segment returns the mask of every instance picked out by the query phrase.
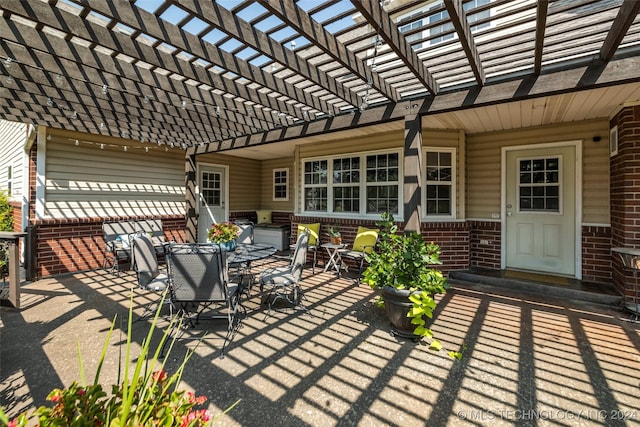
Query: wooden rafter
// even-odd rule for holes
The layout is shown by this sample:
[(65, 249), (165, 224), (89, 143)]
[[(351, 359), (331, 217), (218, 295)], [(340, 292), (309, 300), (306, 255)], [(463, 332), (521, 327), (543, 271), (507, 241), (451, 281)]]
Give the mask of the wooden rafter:
[(395, 101), (400, 100), (400, 95), (376, 73), (372, 72), (370, 68), (341, 42), (337, 39), (320, 24), (314, 20), (292, 0), (258, 0), (262, 5), (288, 24), (297, 31), (308, 39), (320, 42), (316, 45), (364, 82), (371, 82), (371, 86), (390, 100)]
[[(324, 100), (312, 96), (307, 92), (294, 85), (288, 84), (281, 79), (275, 79), (272, 74), (268, 73), (244, 60), (210, 43), (206, 43), (196, 36), (187, 32), (176, 26), (172, 25), (150, 13), (133, 5), (129, 1), (119, 0), (106, 2), (102, 0), (83, 0), (83, 4), (100, 13), (113, 19), (124, 22), (131, 27), (183, 50), (190, 54), (203, 59), (241, 76), (251, 76), (253, 81), (263, 86), (313, 108), (325, 112), (332, 110), (331, 106)], [(210, 66), (204, 68), (209, 70)]]
[[(219, 6), (214, 2), (188, 1), (190, 2), (181, 2), (180, 7), (189, 12), (198, 16), (204, 21), (230, 34), (255, 49), (271, 57), (307, 79), (323, 87), (329, 92), (342, 99), (353, 106), (359, 105), (361, 101), (359, 97), (329, 74), (316, 65), (303, 60), (297, 56), (295, 52), (286, 48), (263, 32), (253, 27), (247, 22), (238, 18), (228, 10)], [(334, 109), (321, 111), (337, 113)]]
[[(110, 31), (102, 26), (81, 18), (68, 12), (57, 9), (51, 4), (39, 2), (11, 2), (2, 5), (6, 10), (26, 18), (35, 19), (40, 22), (46, 22), (49, 26), (66, 33), (73, 34), (86, 40), (99, 40), (101, 45), (112, 50), (184, 77), (198, 81), (212, 87), (265, 106), (277, 111), (289, 111), (289, 104), (280, 98), (271, 97), (264, 93), (247, 85), (238, 84), (235, 80), (209, 72), (186, 61), (180, 59), (168, 53), (132, 39), (128, 36), (115, 31)], [(294, 111), (290, 114), (304, 118), (301, 113)], [(132, 77), (126, 74), (127, 79)]]
[(544, 44), (546, 25), (548, 10), (548, 0), (541, 0), (537, 2), (536, 17), (535, 49), (534, 54), (534, 71), (535, 75), (539, 75), (542, 67), (542, 59)]
[[(136, 102), (144, 102), (144, 97), (137, 94), (147, 94), (154, 103), (145, 107), (151, 111), (155, 109), (164, 114), (170, 111), (180, 114), (176, 107), (181, 99), (194, 99), (204, 105), (223, 105), (219, 119), (221, 127), (239, 131), (246, 126), (258, 128), (270, 127), (266, 120), (274, 121), (271, 114), (265, 116), (265, 120), (258, 120), (245, 114), (236, 114), (231, 108), (235, 109), (236, 104), (223, 104), (227, 100), (217, 95), (213, 95), (208, 91), (196, 90), (179, 81), (131, 64), (113, 57), (98, 50), (90, 51), (86, 48), (59, 38), (47, 38), (47, 45), (55, 48), (56, 56), (40, 49), (46, 49), (46, 45), (35, 42), (43, 36), (34, 29), (17, 22), (0, 21), (0, 30), (5, 36), (0, 43), (0, 50), (7, 56), (36, 69), (42, 64), (47, 64), (51, 73), (55, 72), (60, 74), (61, 78), (73, 81), (91, 82), (94, 86), (99, 87), (104, 84), (113, 89), (113, 95), (118, 94), (138, 98)], [(28, 47), (17, 43), (24, 39), (32, 40)], [(118, 74), (123, 72), (130, 76), (134, 76), (135, 80), (124, 78)], [(194, 105), (187, 105), (185, 109), (194, 110)], [(77, 57), (82, 58), (82, 62), (77, 62)], [(102, 71), (99, 67), (112, 72)], [(125, 102), (132, 103), (131, 98)], [(133, 94), (129, 93), (133, 89)]]
[(400, 33), (398, 28), (389, 15), (378, 2), (361, 2), (357, 0), (352, 0), (355, 7), (365, 18), (385, 41), (396, 54), (401, 59), (424, 86), (433, 94), (437, 94), (439, 90), (437, 83), (431, 74), (424, 65), (422, 61), (414, 51), (411, 46)]
[(464, 51), (469, 62), (469, 65), (474, 75), (478, 85), (482, 86), (485, 81), (485, 75), (479, 53), (475, 45), (474, 39), (471, 33), (471, 29), (467, 21), (463, 7), (462, 0), (449, 0), (444, 2), (446, 8)]
[[(528, 76), (509, 81), (485, 85), (478, 91), (474, 88), (468, 90), (432, 96), (374, 107), (352, 115), (321, 119), (314, 122), (291, 126), (285, 129), (275, 130), (204, 145), (192, 150), (188, 150), (188, 154), (199, 154), (212, 151), (221, 151), (250, 146), (265, 144), (312, 135), (398, 120), (403, 120), (405, 116), (417, 113), (422, 115), (441, 113), (441, 112), (525, 99), (532, 96), (540, 97), (561, 92), (569, 92), (583, 89), (583, 77), (590, 72), (589, 67), (583, 67), (578, 70), (565, 70), (536, 77)], [(612, 61), (609, 68), (610, 74), (604, 73), (600, 74), (590, 83), (594, 88), (613, 85), (617, 82), (640, 82), (640, 56)]]
[(619, 9), (618, 13), (606, 38), (600, 51), (600, 57), (603, 61), (607, 61), (611, 59), (615, 53), (619, 45), (634, 21), (640, 10), (640, 1), (636, 0), (624, 0), (622, 5)]

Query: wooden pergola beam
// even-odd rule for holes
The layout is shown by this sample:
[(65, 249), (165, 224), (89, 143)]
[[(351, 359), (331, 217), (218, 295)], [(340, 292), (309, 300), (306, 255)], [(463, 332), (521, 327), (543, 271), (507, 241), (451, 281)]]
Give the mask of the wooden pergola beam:
[[(20, 16), (40, 22), (45, 22), (52, 27), (63, 32), (88, 40), (100, 40), (100, 45), (156, 67), (164, 69), (181, 76), (200, 82), (209, 86), (278, 111), (289, 111), (289, 104), (280, 97), (273, 97), (247, 85), (238, 84), (235, 80), (209, 72), (201, 67), (196, 66), (175, 56), (135, 40), (128, 36), (115, 31), (111, 31), (101, 26), (43, 2), (8, 2), (2, 6), (7, 10)], [(304, 115), (300, 112), (294, 111), (290, 114), (302, 120)], [(124, 75), (127, 79), (133, 76)], [(52, 35), (46, 38), (57, 37)]]
[(463, 7), (462, 0), (449, 0), (444, 2), (445, 7), (449, 15), (462, 47), (469, 62), (469, 65), (475, 77), (476, 81), (479, 86), (483, 85), (485, 81), (485, 75), (480, 56), (471, 33), (471, 29), (467, 21)]
[(320, 24), (314, 20), (292, 0), (257, 0), (261, 4), (294, 29), (308, 39), (317, 41), (316, 46), (340, 63), (352, 73), (365, 82), (371, 81), (371, 86), (390, 100), (398, 101), (401, 95), (395, 90), (376, 73), (373, 73), (363, 60), (359, 58)]
[(389, 46), (423, 85), (433, 94), (437, 94), (439, 90), (438, 84), (411, 46), (401, 34), (398, 28), (389, 15), (377, 1), (367, 1), (363, 2), (356, 0), (352, 0), (353, 5), (372, 26), (385, 41)]
[(636, 0), (624, 0), (602, 46), (600, 50), (600, 60), (607, 61), (611, 59), (615, 53), (618, 47), (640, 11), (640, 1)]
[(542, 68), (542, 58), (544, 46), (546, 26), (546, 22), (548, 13), (548, 0), (540, 0), (537, 2), (536, 13), (536, 29), (535, 38), (534, 61), (534, 71), (535, 75), (539, 75)]
[[(233, 13), (213, 2), (188, 0), (180, 2), (179, 7), (197, 16), (204, 21), (242, 41), (249, 46), (283, 64), (293, 71), (320, 86), (353, 106), (361, 104), (361, 99), (342, 83), (337, 80), (319, 67), (299, 57), (294, 51), (287, 49), (268, 35), (254, 27), (249, 23), (236, 17)], [(332, 108), (322, 112), (338, 114), (339, 112)], [(100, 2), (100, 0), (90, 0), (94, 2)]]
[[(187, 92), (188, 88), (184, 87), (180, 94), (163, 92), (159, 87), (167, 87), (174, 90), (185, 84), (172, 81), (156, 73), (148, 78), (155, 87), (145, 85), (120, 79), (114, 75), (67, 59), (63, 56), (73, 56), (73, 52), (66, 53), (61, 46), (56, 46), (56, 50), (60, 55), (55, 57), (47, 52), (40, 51), (31, 47), (15, 44), (15, 41), (5, 38), (0, 43), (0, 51), (16, 60), (16, 70), (21, 70), (20, 65), (24, 64), (29, 69), (22, 74), (32, 74), (35, 82), (44, 83), (44, 77), (38, 78), (41, 73), (49, 74), (47, 80), (51, 82), (51, 75), (56, 74), (55, 70), (45, 71), (38, 67), (40, 63), (54, 64), (59, 70), (60, 81), (51, 83), (51, 86), (75, 88), (78, 93), (95, 97), (108, 99), (128, 107), (139, 106), (140, 110), (146, 110), (160, 121), (166, 121), (174, 117), (179, 120), (188, 113), (177, 106), (175, 100), (188, 97), (192, 98), (194, 94)], [(245, 116), (232, 114), (226, 111), (221, 111), (221, 116), (237, 118), (233, 121), (228, 121), (221, 117), (204, 115), (194, 110), (194, 106), (189, 106), (189, 110), (198, 115), (198, 121), (233, 132), (245, 133), (249, 126), (260, 128), (264, 127), (245, 119)], [(126, 62), (98, 52), (94, 52), (93, 58), (97, 59), (101, 67), (115, 69), (126, 69), (134, 66)], [(130, 84), (136, 90), (145, 89), (154, 98), (145, 105), (143, 97), (128, 91)], [(113, 90), (104, 95), (100, 90), (100, 82), (109, 82), (107, 86)], [(89, 82), (85, 76), (100, 76), (97, 82)], [(22, 28), (20, 34), (27, 35), (35, 29)], [(136, 75), (152, 74), (141, 70), (135, 70)], [(28, 80), (29, 76), (23, 75), (22, 80)], [(64, 44), (64, 40), (56, 40), (60, 44)], [(237, 123), (238, 119), (245, 122)], [(10, 32), (5, 32), (8, 38)], [(83, 86), (86, 89), (76, 89)]]
[(256, 83), (320, 111), (327, 112), (334, 110), (326, 101), (314, 96), (309, 92), (301, 89), (295, 85), (287, 84), (283, 79), (275, 79), (271, 73), (267, 73), (260, 68), (210, 43), (206, 43), (196, 36), (183, 30), (124, 0), (105, 1), (101, 0), (83, 0), (83, 4), (102, 14), (125, 24), (135, 29), (174, 46), (193, 55), (241, 76), (250, 77)]
[(469, 89), (374, 107), (361, 112), (317, 120), (313, 122), (227, 140), (198, 147), (187, 152), (198, 154), (215, 151), (224, 151), (244, 147), (261, 145), (286, 140), (398, 120), (403, 120), (406, 115), (413, 114), (428, 115), (514, 101), (616, 85), (631, 82), (640, 82), (640, 57), (630, 57), (611, 61), (605, 66), (594, 73), (592, 64), (575, 68), (534, 76), (521, 77), (486, 85), (479, 89), (474, 87)]

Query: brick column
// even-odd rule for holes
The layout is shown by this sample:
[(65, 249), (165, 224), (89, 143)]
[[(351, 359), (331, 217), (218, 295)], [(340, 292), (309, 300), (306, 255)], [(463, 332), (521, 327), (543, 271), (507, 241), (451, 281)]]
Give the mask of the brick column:
[[(640, 248), (640, 105), (623, 108), (611, 121), (610, 128), (617, 126), (618, 140), (618, 151), (610, 160), (610, 183), (611, 229), (612, 247), (625, 247)], [(626, 288), (628, 293), (633, 282), (632, 270), (624, 268), (618, 256), (613, 256), (612, 271), (613, 285), (622, 292)]]

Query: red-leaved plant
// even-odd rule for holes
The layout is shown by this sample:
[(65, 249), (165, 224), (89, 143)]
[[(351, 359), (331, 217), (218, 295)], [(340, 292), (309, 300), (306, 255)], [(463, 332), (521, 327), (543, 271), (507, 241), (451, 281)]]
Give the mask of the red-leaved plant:
[[(207, 409), (195, 409), (206, 402), (206, 396), (196, 396), (191, 392), (178, 389), (181, 377), (187, 362), (195, 350), (188, 351), (182, 363), (175, 373), (170, 376), (164, 369), (164, 361), (160, 361), (159, 354), (163, 344), (168, 337), (168, 331), (164, 334), (153, 357), (149, 359), (149, 345), (162, 306), (161, 302), (142, 347), (134, 369), (130, 372), (129, 363), (124, 363), (124, 378), (120, 381), (120, 370), (118, 376), (118, 384), (112, 386), (111, 395), (107, 395), (99, 383), (99, 377), (116, 320), (114, 319), (104, 344), (93, 384), (86, 386), (81, 354), (78, 344), (78, 357), (80, 365), (80, 383), (74, 382), (68, 387), (51, 391), (46, 399), (53, 403), (53, 407), (41, 406), (30, 414), (25, 413), (10, 421), (0, 407), (0, 425), (21, 426), (33, 425), (32, 421), (36, 421), (37, 426), (107, 426), (111, 427), (132, 426), (171, 426), (190, 427), (203, 426), (214, 420)], [(130, 306), (125, 361), (130, 360), (133, 297)], [(239, 400), (223, 412), (227, 412), (240, 402)], [(169, 345), (168, 356), (176, 338)], [(166, 331), (172, 330), (170, 324)]]

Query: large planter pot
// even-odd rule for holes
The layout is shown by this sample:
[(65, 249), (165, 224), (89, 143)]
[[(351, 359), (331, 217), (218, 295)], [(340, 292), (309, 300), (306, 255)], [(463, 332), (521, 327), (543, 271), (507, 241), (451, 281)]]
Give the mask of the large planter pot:
[[(411, 323), (411, 318), (406, 316), (413, 305), (413, 303), (409, 300), (410, 290), (401, 290), (388, 286), (384, 286), (381, 291), (384, 301), (384, 305), (387, 316), (391, 323), (391, 335), (400, 337), (413, 339), (414, 341), (418, 341), (423, 337), (415, 335), (413, 332), (417, 326)], [(429, 325), (432, 319), (425, 318), (425, 325)]]

